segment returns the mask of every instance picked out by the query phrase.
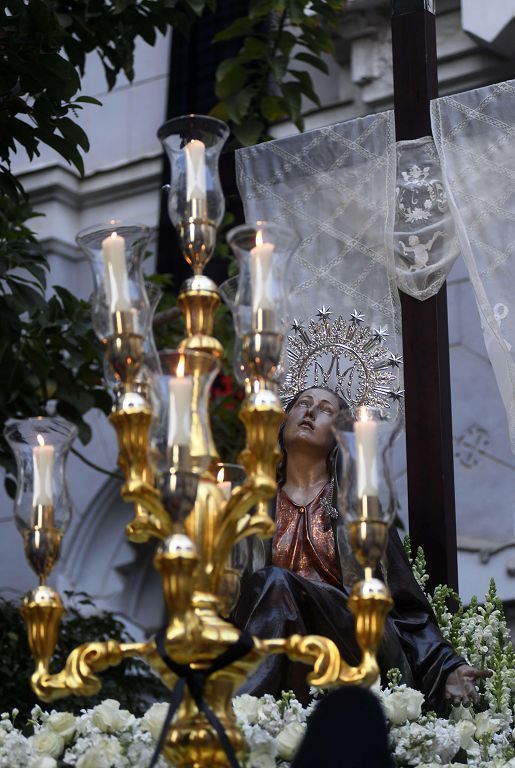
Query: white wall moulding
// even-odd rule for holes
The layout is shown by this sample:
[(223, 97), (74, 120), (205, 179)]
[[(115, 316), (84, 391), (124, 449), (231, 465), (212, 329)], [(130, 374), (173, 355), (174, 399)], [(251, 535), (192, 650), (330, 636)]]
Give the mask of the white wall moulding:
[(462, 0), (462, 21), (463, 29), (479, 42), (502, 55), (513, 59), (515, 52), (513, 44), (515, 29), (515, 0)]

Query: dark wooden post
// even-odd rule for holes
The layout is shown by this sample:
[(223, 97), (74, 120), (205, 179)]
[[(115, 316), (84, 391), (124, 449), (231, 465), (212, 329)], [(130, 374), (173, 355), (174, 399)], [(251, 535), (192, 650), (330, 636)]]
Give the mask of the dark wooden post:
[[(413, 547), (422, 546), (425, 550), (431, 587), (443, 582), (457, 589), (458, 583), (450, 378), (446, 288), (445, 284), (437, 295), (423, 302), (401, 293), (406, 401), (406, 424), (409, 524)], [(431, 134), (429, 103), (438, 93), (435, 20), (432, 0), (392, 0), (392, 35), (396, 140), (414, 139)]]

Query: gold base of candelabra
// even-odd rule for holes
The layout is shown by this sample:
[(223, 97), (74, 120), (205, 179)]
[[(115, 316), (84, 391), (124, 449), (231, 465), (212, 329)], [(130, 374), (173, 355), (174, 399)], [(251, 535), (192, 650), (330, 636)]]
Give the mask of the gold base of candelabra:
[[(356, 619), (357, 640), (362, 652), (362, 662), (353, 668), (342, 660), (335, 644), (325, 637), (296, 635), (283, 639), (254, 639), (254, 647), (247, 655), (209, 677), (205, 683), (204, 698), (223, 726), (238, 756), (243, 757), (246, 747), (241, 732), (237, 728), (231, 702), (234, 693), (259, 663), (272, 653), (286, 653), (292, 660), (303, 662), (313, 667), (307, 679), (314, 686), (331, 687), (346, 683), (373, 684), (378, 674), (376, 652), (382, 637), (384, 621), (392, 602), (383, 584), (373, 579), (356, 584), (348, 604)], [(182, 533), (176, 533), (164, 541), (156, 556), (155, 563), (162, 576), (165, 596), (170, 615), (165, 640), (166, 653), (175, 661), (201, 670), (237, 642), (240, 635), (239, 630), (219, 616), (219, 602), (216, 596), (196, 591), (200, 559), (191, 540)], [(57, 638), (57, 626), (63, 610), (58, 594), (46, 587), (40, 587), (25, 598), (23, 612), (28, 626), (30, 645), (37, 663), (32, 683), (37, 695), (45, 701), (53, 701), (71, 694), (84, 696), (97, 693), (101, 686), (97, 673), (129, 657), (140, 656), (150, 664), (169, 688), (173, 688), (178, 679), (158, 653), (154, 639), (144, 643), (119, 643), (115, 641), (85, 644), (72, 651), (63, 670), (54, 675), (48, 673), (48, 664)], [(175, 768), (197, 768), (208, 765), (218, 768), (226, 768), (228, 761), (214, 729), (187, 691), (166, 737), (164, 754)]]

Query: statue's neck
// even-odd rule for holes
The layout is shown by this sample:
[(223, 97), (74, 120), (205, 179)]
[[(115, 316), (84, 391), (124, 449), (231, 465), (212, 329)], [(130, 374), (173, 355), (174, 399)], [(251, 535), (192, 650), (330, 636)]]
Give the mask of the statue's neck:
[(329, 480), (326, 457), (318, 457), (311, 454), (300, 453), (289, 450), (287, 459), (286, 478), (283, 488), (294, 503), (302, 505), (308, 504), (320, 491)]

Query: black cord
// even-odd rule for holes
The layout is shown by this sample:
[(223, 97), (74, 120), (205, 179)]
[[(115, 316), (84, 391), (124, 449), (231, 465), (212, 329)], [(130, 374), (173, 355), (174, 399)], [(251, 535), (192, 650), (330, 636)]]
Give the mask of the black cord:
[(208, 677), (215, 672), (226, 667), (246, 655), (255, 646), (251, 635), (244, 631), (240, 636), (238, 641), (213, 660), (210, 666), (203, 670), (192, 669), (190, 665), (177, 663), (168, 656), (165, 646), (166, 628), (162, 628), (155, 636), (157, 652), (168, 667), (179, 679), (172, 692), (169, 707), (149, 768), (154, 768), (164, 745), (169, 727), (184, 695), (184, 690), (187, 685), (199, 712), (203, 713), (216, 732), (232, 768), (240, 768), (232, 745), (220, 721), (203, 698), (203, 688)]

